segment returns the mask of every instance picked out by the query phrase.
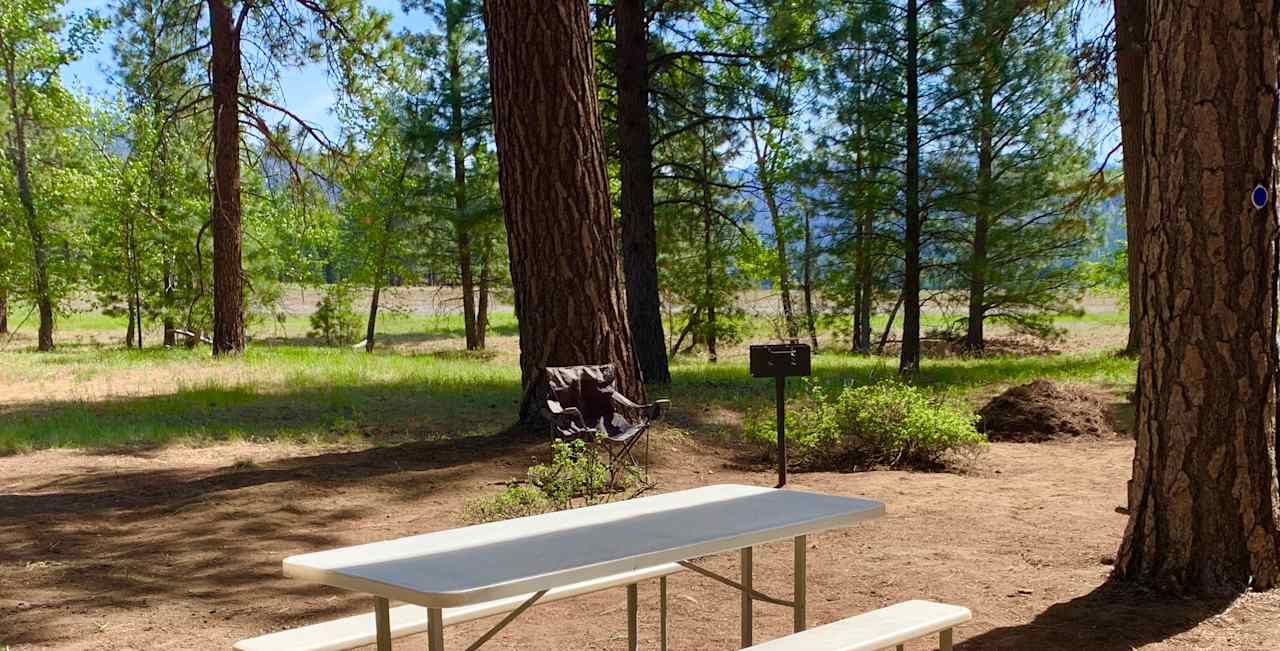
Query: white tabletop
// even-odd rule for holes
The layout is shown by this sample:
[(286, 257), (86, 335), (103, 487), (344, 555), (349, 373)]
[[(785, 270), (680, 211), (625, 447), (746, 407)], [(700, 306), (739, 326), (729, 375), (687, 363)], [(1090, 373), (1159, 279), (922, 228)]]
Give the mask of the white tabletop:
[(290, 557), (282, 562), (285, 576), (429, 607), (454, 607), (534, 592), (586, 580), (845, 526), (884, 515), (884, 505), (876, 501), (789, 490), (739, 485), (717, 485), (694, 489)]

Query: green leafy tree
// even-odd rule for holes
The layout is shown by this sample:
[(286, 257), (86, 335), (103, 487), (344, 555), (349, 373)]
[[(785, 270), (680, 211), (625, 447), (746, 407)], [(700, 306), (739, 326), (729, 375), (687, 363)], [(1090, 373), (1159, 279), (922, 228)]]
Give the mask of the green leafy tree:
[[(750, 221), (749, 204), (743, 201), (725, 163), (741, 149), (741, 138), (729, 122), (707, 120), (696, 123), (663, 141), (654, 154), (667, 165), (661, 173), (665, 178), (655, 198), (659, 250), (658, 267), (668, 313), (671, 357), (680, 353), (686, 346), (704, 345), (709, 362), (718, 360), (718, 344), (738, 340), (744, 314), (737, 301), (739, 292), (748, 287), (751, 279), (738, 259), (744, 248), (754, 253), (760, 248), (753, 231), (742, 226)], [(692, 62), (686, 66), (665, 72), (661, 83), (681, 94), (683, 102), (703, 115), (718, 110), (715, 105), (720, 102), (700, 63)]]
[(55, 276), (60, 242), (59, 221), (71, 208), (65, 201), (74, 191), (75, 180), (66, 171), (64, 155), (76, 156), (77, 150), (69, 146), (70, 130), (85, 118), (83, 104), (60, 84), (60, 68), (76, 59), (101, 25), (92, 14), (80, 16), (69, 22), (63, 16), (60, 0), (12, 0), (0, 5), (0, 69), (4, 78), (5, 158), (12, 183), (12, 196), (24, 240), (20, 245), (30, 263), (24, 294), (37, 306), (39, 317), (37, 346), (40, 351), (53, 350), (54, 319), (60, 297), (69, 287), (69, 278)]
[(1088, 253), (1094, 224), (1090, 195), (1080, 196), (1089, 176), (1088, 150), (1068, 132), (1075, 98), (1069, 49), (1070, 27), (1061, 1), (1030, 8), (1017, 0), (964, 0), (959, 8), (963, 15), (953, 42), (957, 62), (946, 81), (955, 100), (948, 114), (956, 133), (936, 167), (944, 188), (944, 208), (960, 220), (949, 231), (949, 244), (956, 248), (955, 282), (968, 296), (964, 344), (973, 351), (985, 347), (985, 323), (993, 318), (1042, 335), (1051, 329), (1050, 315), (1070, 308), (1087, 283), (1084, 265), (1075, 263)]
[[(492, 151), (493, 140), (488, 75), (480, 13), (480, 3), (475, 0), (414, 0), (404, 6), (423, 10), (437, 30), (406, 36), (415, 69), (420, 73), (421, 92), (415, 93), (406, 129), (407, 145), (422, 162), (412, 173), (422, 177), (416, 181), (425, 193), (426, 210), (453, 259), (454, 275), (461, 288), (466, 342), (468, 350), (484, 349), (491, 287), (497, 273), (498, 249), (505, 248), (497, 189), (497, 170)], [(437, 197), (450, 197), (447, 203)]]
[(376, 84), (394, 75), (397, 42), (388, 38), (388, 15), (368, 9), (362, 0), (330, 0), (324, 3), (299, 0), (261, 0), (253, 2), (207, 0), (183, 13), (184, 33), (197, 35), (176, 58), (200, 55), (208, 64), (208, 83), (200, 85), (200, 92), (174, 109), (177, 115), (211, 111), (212, 117), (212, 181), (211, 186), (213, 253), (213, 354), (236, 354), (244, 349), (244, 299), (242, 178), (244, 123), (261, 139), (262, 147), (280, 160), (297, 162), (295, 148), (281, 136), (291, 131), (272, 127), (272, 120), (292, 122), (307, 138), (333, 153), (341, 151), (326, 135), (270, 96), (282, 66), (318, 63), (327, 65), (345, 101), (367, 97), (376, 91)]

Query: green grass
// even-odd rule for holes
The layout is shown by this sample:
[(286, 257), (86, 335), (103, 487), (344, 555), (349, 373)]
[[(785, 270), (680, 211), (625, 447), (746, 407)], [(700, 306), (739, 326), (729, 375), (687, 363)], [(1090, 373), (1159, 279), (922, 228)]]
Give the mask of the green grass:
[[(52, 447), (109, 448), (125, 445), (208, 444), (231, 440), (317, 442), (365, 440), (379, 442), (492, 433), (513, 422), (520, 396), (519, 370), (510, 354), (492, 359), (453, 351), (415, 354), (385, 351), (370, 355), (348, 349), (322, 347), (305, 339), (305, 317), (295, 317), (284, 324), (288, 337), (257, 339), (242, 358), (211, 360), (206, 346), (197, 350), (150, 348), (137, 351), (114, 346), (62, 345), (54, 353), (0, 352), (0, 365), (9, 384), (26, 390), (21, 402), (0, 403), (0, 453)], [(1135, 361), (1102, 350), (1051, 356), (926, 359), (915, 381), (931, 390), (973, 400), (1037, 378), (1089, 383), (1122, 390), (1133, 383)], [(718, 410), (750, 415), (769, 408), (773, 399), (773, 382), (749, 377), (746, 358), (737, 355), (715, 365), (686, 356), (672, 360), (673, 385), (652, 388), (650, 397), (670, 397), (674, 404), (673, 422), (696, 433), (733, 437), (737, 433), (718, 419)], [(897, 358), (824, 354), (814, 357), (812, 381), (827, 385), (864, 384), (896, 375)], [(380, 320), (380, 333), (387, 342), (451, 340), (461, 349), (462, 317), (394, 314)], [(1124, 325), (1126, 314), (1090, 313), (1072, 318), (1085, 327)], [(101, 330), (106, 317), (86, 313), (66, 318), (59, 327)], [(515, 335), (517, 323), (510, 311), (494, 314), (493, 333)], [(802, 381), (787, 383), (792, 396), (804, 392)], [(751, 328), (767, 334), (768, 324), (760, 319)]]
[[(71, 373), (78, 380), (111, 375), (114, 370), (175, 373), (173, 391), (159, 395), (100, 399), (49, 399), (0, 410), (0, 450), (17, 451), (48, 447), (96, 447), (179, 442), (201, 444), (227, 440), (280, 440), (320, 442), (370, 437), (386, 440), (464, 435), (495, 430), (509, 419), (519, 398), (519, 370), (513, 366), (473, 360), (386, 354), (368, 355), (347, 350), (312, 347), (253, 347), (240, 359), (214, 361), (190, 351), (94, 351), (82, 353), (2, 355), (0, 359), (27, 357), (12, 368), (22, 377), (37, 381)], [(219, 365), (217, 380), (181, 380), (183, 369)]]

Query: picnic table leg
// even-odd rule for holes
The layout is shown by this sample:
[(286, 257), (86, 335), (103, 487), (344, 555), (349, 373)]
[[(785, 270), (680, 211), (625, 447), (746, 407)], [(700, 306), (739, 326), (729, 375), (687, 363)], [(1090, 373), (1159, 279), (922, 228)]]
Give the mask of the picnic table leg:
[(628, 617), (628, 647), (629, 651), (637, 651), (638, 643), (638, 585), (633, 583), (626, 586)]
[(660, 598), (660, 651), (667, 651), (667, 610), (668, 606), (667, 599), (667, 577), (663, 576), (659, 578)]
[(741, 580), (742, 588), (741, 599), (741, 647), (745, 648), (753, 645), (753, 606), (752, 602), (753, 580), (753, 547), (745, 547), (740, 550)]
[(376, 629), (377, 651), (391, 651), (392, 645), (390, 627), (389, 604), (388, 599), (381, 597), (374, 597)]
[(438, 608), (428, 608), (428, 651), (444, 651), (443, 623), (442, 616), (442, 609)]
[(795, 633), (805, 630), (807, 626), (806, 608), (807, 594), (807, 538), (804, 534), (794, 538), (793, 573), (793, 628)]

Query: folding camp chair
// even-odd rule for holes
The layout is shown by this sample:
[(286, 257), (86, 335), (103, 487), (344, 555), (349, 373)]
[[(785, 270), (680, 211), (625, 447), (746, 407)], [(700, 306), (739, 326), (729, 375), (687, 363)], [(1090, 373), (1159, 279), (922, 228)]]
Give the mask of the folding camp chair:
[[(580, 438), (600, 443), (609, 456), (610, 481), (614, 480), (622, 462), (638, 465), (632, 453), (636, 444), (647, 431), (651, 423), (661, 419), (663, 410), (669, 407), (669, 400), (660, 400), (647, 404), (637, 404), (619, 393), (616, 388), (616, 367), (612, 364), (587, 366), (548, 367), (544, 377), (541, 412), (556, 435), (566, 439)], [(645, 459), (647, 471), (648, 456), (646, 452)]]

